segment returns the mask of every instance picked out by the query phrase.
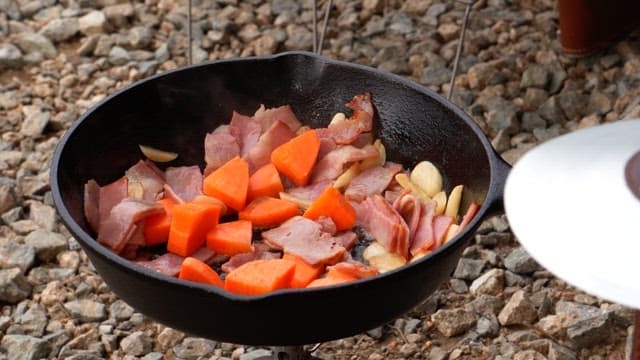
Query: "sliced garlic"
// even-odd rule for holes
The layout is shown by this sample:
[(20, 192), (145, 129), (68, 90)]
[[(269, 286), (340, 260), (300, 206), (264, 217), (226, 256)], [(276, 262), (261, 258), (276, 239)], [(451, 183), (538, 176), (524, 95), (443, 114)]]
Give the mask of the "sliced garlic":
[(430, 198), (442, 190), (442, 177), (439, 171), (434, 164), (428, 161), (422, 161), (415, 166), (411, 173), (410, 177), (411, 181), (421, 188)]
[(426, 194), (423, 190), (413, 183), (405, 173), (399, 173), (395, 175), (395, 179), (404, 189), (409, 190), (416, 196), (424, 203), (431, 201), (431, 197)]
[(441, 191), (434, 195), (433, 200), (436, 202), (435, 215), (442, 215), (445, 211), (447, 203), (447, 197), (445, 191)]
[(445, 212), (445, 215), (457, 218), (459, 211), (462, 195), (463, 189), (463, 185), (458, 185), (454, 187), (449, 196)]
[(446, 234), (445, 235), (444, 239), (444, 243), (446, 243), (452, 239), (458, 234), (459, 230), (459, 225), (455, 224), (451, 224), (448, 229)]
[(333, 187), (337, 189), (343, 189), (347, 187), (350, 183), (360, 172), (360, 165), (357, 163), (355, 163), (351, 166), (333, 182)]
[(312, 202), (310, 201), (297, 198), (285, 192), (280, 192), (279, 195), (279, 199), (289, 201), (296, 204), (300, 209), (304, 210), (308, 209), (311, 206)]
[(336, 124), (342, 122), (346, 120), (346, 116), (344, 113), (338, 112), (333, 117), (329, 125)]
[(128, 196), (131, 198), (140, 199), (142, 199), (144, 195), (144, 187), (142, 183), (138, 182), (128, 182), (127, 187)]
[(177, 158), (178, 154), (173, 152), (169, 152), (161, 150), (148, 146), (143, 145), (139, 145), (141, 152), (149, 159), (155, 162), (168, 162), (173, 160)]

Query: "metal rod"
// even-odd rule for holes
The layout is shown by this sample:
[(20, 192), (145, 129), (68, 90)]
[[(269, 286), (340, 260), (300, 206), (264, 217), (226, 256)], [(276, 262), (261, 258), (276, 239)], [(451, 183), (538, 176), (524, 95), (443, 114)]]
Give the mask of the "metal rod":
[(332, 0), (328, 0), (326, 7), (323, 23), (319, 41), (317, 55), (321, 55), (323, 47), (324, 38), (326, 31), (327, 26), (330, 13), (332, 6)]
[(192, 40), (193, 42), (192, 36), (193, 38), (192, 31), (192, 0), (188, 0), (187, 19), (187, 25), (188, 47), (187, 52), (188, 64), (192, 66)]
[(313, 17), (313, 52), (317, 54), (317, 46), (318, 42), (317, 31), (317, 0), (313, 0), (313, 13), (312, 11)]
[(633, 330), (632, 339), (632, 346), (630, 360), (640, 360), (640, 310), (636, 310), (635, 315), (635, 322)]
[(450, 82), (450, 86), (447, 98), (449, 100), (451, 100), (454, 92), (454, 88), (455, 80), (457, 75), (459, 63), (461, 56), (463, 50), (465, 37), (468, 20), (470, 14), (471, 8), (475, 0), (470, 1), (460, 1), (466, 4), (466, 7), (463, 19), (462, 27), (460, 31), (459, 43), (457, 48)]

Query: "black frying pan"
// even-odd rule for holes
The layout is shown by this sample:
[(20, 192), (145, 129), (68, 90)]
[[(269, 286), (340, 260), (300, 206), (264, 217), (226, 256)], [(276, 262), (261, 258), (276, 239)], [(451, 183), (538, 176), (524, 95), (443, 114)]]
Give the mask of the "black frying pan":
[[(449, 277), (479, 222), (489, 214), (502, 209), (503, 184), (510, 167), (498, 156), (479, 127), (461, 110), (435, 93), (404, 78), (363, 66), (333, 60), (303, 52), (291, 52), (269, 57), (226, 60), (179, 69), (140, 81), (112, 95), (91, 109), (75, 123), (59, 143), (52, 162), (51, 181), (55, 204), (63, 221), (82, 246), (104, 280), (117, 295), (139, 311), (164, 324), (192, 334), (217, 340), (250, 345), (299, 345), (331, 340), (353, 335), (395, 319), (421, 302)], [(141, 157), (138, 143), (178, 152), (181, 156), (169, 165), (203, 164), (203, 136), (230, 119), (233, 110), (251, 115), (262, 102), (268, 107), (290, 104), (301, 121), (313, 127), (325, 126), (336, 112), (345, 110), (344, 104), (355, 95), (370, 91), (377, 113), (374, 131), (386, 146), (389, 159), (410, 168), (425, 158), (437, 164), (444, 175), (447, 190), (458, 184), (465, 184), (464, 201), (474, 200), (482, 204), (479, 214), (458, 237), (429, 256), (409, 265), (379, 276), (329, 288), (281, 291), (258, 297), (236, 296), (219, 289), (163, 276), (119, 257), (95, 241), (83, 216), (83, 185), (92, 177), (102, 185), (118, 178)]]

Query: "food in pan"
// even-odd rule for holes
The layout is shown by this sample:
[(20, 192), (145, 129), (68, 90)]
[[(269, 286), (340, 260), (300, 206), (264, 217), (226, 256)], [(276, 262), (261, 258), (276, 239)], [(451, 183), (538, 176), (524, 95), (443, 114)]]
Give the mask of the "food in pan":
[(395, 269), (430, 253), (451, 239), (467, 225), (480, 207), (473, 201), (461, 217), (462, 185), (455, 186), (448, 195), (444, 192), (442, 175), (434, 164), (424, 160), (410, 169), (387, 160), (384, 144), (372, 135), (374, 112), (370, 93), (354, 96), (347, 105), (353, 115), (336, 114), (326, 128), (311, 129), (302, 125), (288, 105), (270, 109), (261, 106), (252, 117), (234, 112), (229, 124), (220, 126), (205, 136), (204, 172), (197, 166), (157, 168), (155, 162), (169, 161), (180, 155), (142, 146), (145, 157), (127, 170), (122, 178), (101, 186), (91, 179), (85, 186), (84, 210), (87, 223), (96, 232), (98, 242), (115, 252), (146, 267), (170, 276), (222, 287), (231, 292), (249, 295), (261, 294), (279, 289), (327, 286), (364, 278)]

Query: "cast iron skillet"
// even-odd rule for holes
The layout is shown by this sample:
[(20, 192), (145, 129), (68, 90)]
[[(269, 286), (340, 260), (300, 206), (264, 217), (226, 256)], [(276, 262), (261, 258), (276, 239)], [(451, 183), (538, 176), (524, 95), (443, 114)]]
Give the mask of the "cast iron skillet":
[[(51, 184), (56, 207), (63, 221), (82, 246), (104, 280), (117, 295), (138, 310), (159, 322), (191, 334), (221, 341), (253, 345), (301, 345), (347, 337), (391, 321), (420, 303), (448, 278), (482, 218), (502, 209), (503, 186), (510, 167), (496, 153), (479, 127), (461, 110), (435, 93), (404, 78), (363, 66), (332, 60), (304, 52), (291, 52), (267, 57), (226, 60), (183, 68), (146, 79), (124, 88), (93, 107), (76, 122), (60, 141), (52, 161)], [(410, 168), (425, 158), (438, 165), (445, 176), (445, 186), (449, 192), (456, 184), (465, 184), (464, 202), (476, 201), (482, 204), (479, 214), (458, 237), (430, 255), (412, 264), (380, 276), (330, 288), (281, 291), (258, 297), (237, 296), (212, 287), (182, 281), (155, 273), (122, 258), (96, 243), (83, 216), (83, 185), (92, 177), (102, 185), (121, 177), (126, 169), (142, 157), (138, 143), (180, 153), (179, 157), (166, 166), (203, 164), (203, 142), (205, 133), (230, 120), (232, 110), (252, 115), (261, 103), (269, 107), (290, 104), (301, 121), (313, 127), (326, 126), (336, 112), (345, 110), (344, 104), (355, 95), (370, 91), (377, 113), (374, 132), (385, 144), (389, 159)]]

